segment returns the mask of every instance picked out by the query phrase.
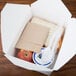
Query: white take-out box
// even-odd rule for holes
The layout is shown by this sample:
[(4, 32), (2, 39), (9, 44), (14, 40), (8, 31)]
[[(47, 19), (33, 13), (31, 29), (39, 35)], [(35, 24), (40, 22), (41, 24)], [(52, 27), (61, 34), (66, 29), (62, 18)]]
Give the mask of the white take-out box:
[[(31, 6), (27, 5), (15, 4), (7, 3), (1, 12), (1, 32), (2, 42), (3, 52), (5, 53), (5, 57), (6, 57), (14, 64), (18, 66), (26, 69), (40, 72), (44, 74), (49, 75), (55, 70), (56, 72), (59, 69), (71, 59), (76, 53), (76, 19), (74, 18), (72, 18), (72, 16), (68, 9), (66, 7), (61, 0), (39, 0), (31, 4)], [(60, 51), (57, 57), (57, 59), (53, 68), (53, 69), (42, 67), (44, 66), (39, 66), (35, 64), (19, 59), (13, 56), (15, 51), (15, 46), (25, 26), (29, 21), (32, 17), (32, 16), (36, 16), (57, 24), (65, 27), (66, 28), (63, 41)]]

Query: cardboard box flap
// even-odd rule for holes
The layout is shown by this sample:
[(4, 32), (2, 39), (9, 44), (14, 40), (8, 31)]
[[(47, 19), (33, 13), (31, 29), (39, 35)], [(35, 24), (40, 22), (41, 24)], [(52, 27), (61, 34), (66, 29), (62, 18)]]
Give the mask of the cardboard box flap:
[(42, 66), (41, 66), (28, 62), (15, 57), (13, 57), (7, 54), (4, 55), (14, 64), (18, 66), (29, 70), (38, 71), (42, 71), (47, 72), (45, 71), (50, 72), (53, 71), (49, 69)]
[(10, 48), (11, 46), (11, 48), (14, 47), (23, 29), (32, 16), (31, 14), (31, 10), (29, 5), (27, 5), (13, 4), (7, 3), (1, 12), (1, 32), (2, 42), (3, 50), (6, 54), (8, 50), (9, 52)]
[(71, 18), (72, 15), (71, 14), (67, 8), (65, 6), (61, 0), (51, 0), (53, 1), (49, 0), (37, 0), (39, 1), (35, 2), (32, 4), (31, 5), (33, 15), (44, 19), (50, 21), (55, 22), (55, 23), (63, 25), (65, 21), (66, 21), (70, 18)]
[(54, 70), (58, 70), (59, 69), (73, 57), (76, 53), (76, 19), (72, 19), (68, 21), (67, 25), (68, 25), (66, 29), (65, 36), (64, 37), (62, 46), (60, 51), (58, 55), (58, 57), (55, 64), (54, 69)]

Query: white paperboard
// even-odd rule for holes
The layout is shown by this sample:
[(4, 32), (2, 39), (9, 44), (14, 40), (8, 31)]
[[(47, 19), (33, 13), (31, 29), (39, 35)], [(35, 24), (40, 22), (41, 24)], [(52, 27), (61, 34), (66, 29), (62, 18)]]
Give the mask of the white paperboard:
[(28, 62), (15, 57), (11, 56), (7, 54), (5, 56), (14, 64), (17, 66), (21, 67), (25, 69), (36, 71), (43, 73), (47, 75), (48, 73), (49, 75), (52, 70), (49, 69), (42, 66), (34, 65), (36, 64), (30, 63)]
[(23, 31), (23, 29), (32, 16), (31, 10), (29, 5), (23, 5), (15, 4), (11, 4), (7, 3), (4, 8), (1, 12), (1, 28), (2, 42), (3, 50), (6, 54), (8, 52), (6, 51), (13, 50), (15, 50), (13, 48), (22, 31)]
[(40, 0), (36, 2), (34, 2), (31, 6), (33, 15), (36, 16), (37, 16), (44, 19), (49, 21), (54, 22), (57, 24), (62, 25), (64, 25), (64, 22), (67, 22), (68, 19), (71, 18), (71, 13), (69, 11), (62, 2), (61, 0), (51, 0), (53, 1), (49, 0)]
[[(41, 72), (48, 75), (54, 70), (58, 70), (60, 68), (76, 54), (76, 47), (75, 49), (76, 41), (75, 32), (76, 32), (75, 30), (76, 26), (71, 27), (73, 26), (71, 25), (75, 25), (76, 20), (75, 19), (71, 19), (71, 14), (61, 1), (62, 0), (53, 0), (52, 2), (49, 0), (40, 0), (36, 2), (31, 5), (31, 7), (28, 5), (11, 4), (6, 4), (4, 8), (1, 12), (1, 32), (2, 42), (3, 50), (4, 52), (6, 57), (14, 64), (23, 68), (26, 68), (27, 69), (36, 71)], [(49, 21), (55, 22), (57, 24), (62, 25), (66, 24), (66, 33), (65, 33), (62, 46), (58, 56), (57, 60), (53, 69), (44, 68), (43, 66), (38, 66), (34, 64), (24, 61), (13, 56), (14, 52), (14, 48), (16, 43), (19, 38), (24, 27), (32, 17), (32, 15), (33, 13), (33, 16), (37, 16), (41, 18), (45, 19)], [(72, 36), (70, 34), (71, 32)]]
[(54, 70), (58, 70), (59, 69), (73, 57), (76, 53), (76, 33), (75, 35), (76, 31), (76, 19), (73, 18), (69, 20), (66, 25), (68, 25), (66, 29), (65, 35), (63, 41), (61, 48), (56, 61), (54, 68)]

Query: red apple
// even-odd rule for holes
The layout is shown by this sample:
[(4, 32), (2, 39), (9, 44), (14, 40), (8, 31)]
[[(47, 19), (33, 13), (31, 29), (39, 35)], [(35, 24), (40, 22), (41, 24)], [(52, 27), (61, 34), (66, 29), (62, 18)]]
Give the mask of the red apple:
[(32, 62), (32, 54), (34, 54), (30, 51), (22, 50), (20, 50), (17, 55), (17, 57), (26, 61)]

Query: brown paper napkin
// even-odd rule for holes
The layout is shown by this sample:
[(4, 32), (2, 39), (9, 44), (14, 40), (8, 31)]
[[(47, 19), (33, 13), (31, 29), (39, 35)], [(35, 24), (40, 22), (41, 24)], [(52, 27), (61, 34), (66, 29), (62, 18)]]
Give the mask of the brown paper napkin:
[(49, 30), (49, 28), (42, 26), (39, 25), (34, 23), (31, 23), (27, 24), (27, 25), (22, 34), (19, 40), (16, 45), (16, 48), (28, 50), (35, 52), (40, 52), (40, 50), (44, 44), (47, 38)]

